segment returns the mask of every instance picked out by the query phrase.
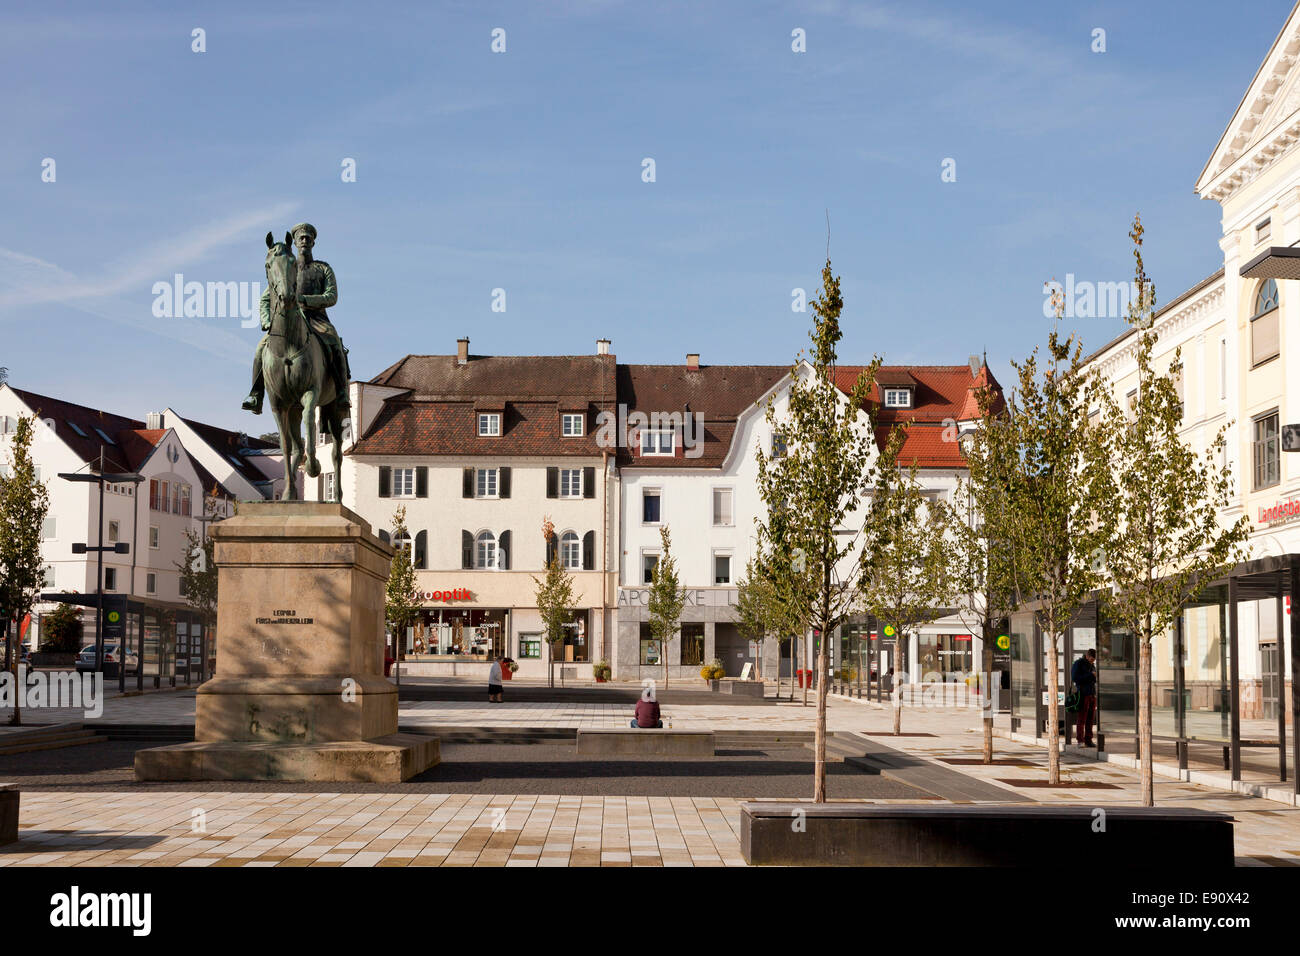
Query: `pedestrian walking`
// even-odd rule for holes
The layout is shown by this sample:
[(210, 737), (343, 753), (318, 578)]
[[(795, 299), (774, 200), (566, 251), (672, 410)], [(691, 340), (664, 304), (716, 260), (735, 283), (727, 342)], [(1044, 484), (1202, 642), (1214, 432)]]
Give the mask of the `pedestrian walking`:
[(490, 702), (503, 702), (503, 689), (501, 664), (495, 655), (490, 655), (491, 662), (488, 675), (488, 690)]
[(1087, 747), (1094, 747), (1092, 725), (1097, 713), (1097, 692), (1096, 649), (1088, 649), (1073, 665), (1071, 671), (1071, 679), (1078, 695), (1076, 731), (1075, 740)]

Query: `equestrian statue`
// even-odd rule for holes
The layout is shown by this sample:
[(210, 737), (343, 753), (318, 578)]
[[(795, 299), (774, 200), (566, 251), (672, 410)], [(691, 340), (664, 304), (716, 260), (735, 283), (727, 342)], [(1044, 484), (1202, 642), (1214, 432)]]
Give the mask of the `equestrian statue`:
[[(261, 415), (264, 397), (269, 393), (271, 411), (277, 425), (285, 470), (284, 500), (298, 499), (294, 477), (304, 462), (307, 475), (314, 478), (321, 473), (316, 455), (318, 410), (321, 429), (332, 438), (335, 485), (334, 500), (342, 501), (341, 478), (343, 423), (350, 417), (348, 353), (325, 310), (337, 303), (337, 287), (334, 272), (328, 264), (313, 257), (312, 251), (318, 231), (310, 223), (300, 223), (285, 235), (284, 242), (275, 242), (271, 231), (266, 234), (267, 253), (265, 263), (267, 286), (260, 300), (261, 327), (266, 333), (258, 344), (253, 363), (253, 387), (241, 407)], [(303, 445), (302, 421), (307, 422), (307, 441)], [(296, 259), (291, 246), (296, 243), (299, 255)]]

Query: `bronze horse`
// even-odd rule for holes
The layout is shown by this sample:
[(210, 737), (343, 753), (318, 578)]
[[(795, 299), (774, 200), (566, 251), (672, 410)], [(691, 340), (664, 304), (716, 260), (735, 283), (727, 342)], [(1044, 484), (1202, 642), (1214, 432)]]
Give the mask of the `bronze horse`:
[[(297, 299), (297, 261), (292, 251), (291, 237), (287, 232), (283, 242), (275, 242), (270, 231), (266, 236), (266, 268), (270, 318), (267, 343), (262, 355), (262, 367), (270, 408), (277, 425), (285, 469), (285, 487), (281, 500), (296, 500), (295, 475), (306, 457), (306, 474), (314, 478), (320, 474), (320, 465), (316, 457), (318, 409), (321, 426), (332, 439), (335, 482), (335, 500), (342, 500), (341, 471), (344, 417), (337, 406), (335, 385), (329, 372), (324, 348), (318, 336), (313, 333)], [(305, 418), (307, 425), (307, 441), (304, 448), (301, 426)]]

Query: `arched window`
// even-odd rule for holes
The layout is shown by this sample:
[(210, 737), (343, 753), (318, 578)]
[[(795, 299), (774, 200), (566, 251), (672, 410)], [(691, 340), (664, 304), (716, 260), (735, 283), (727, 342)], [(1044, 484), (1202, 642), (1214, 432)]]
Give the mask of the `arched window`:
[(484, 531), (479, 533), (476, 539), (475, 560), (475, 567), (482, 569), (494, 569), (497, 564), (497, 545), (495, 536), (489, 531)]
[(1257, 291), (1251, 319), (1251, 337), (1252, 367), (1257, 366), (1280, 355), (1279, 334), (1279, 296), (1276, 281), (1270, 278), (1264, 281)]
[(1251, 318), (1257, 318), (1278, 307), (1278, 292), (1276, 281), (1272, 277), (1261, 284), (1256, 296), (1254, 311)]
[(581, 569), (582, 565), (581, 542), (576, 532), (568, 531), (561, 536), (561, 562), (566, 569)]

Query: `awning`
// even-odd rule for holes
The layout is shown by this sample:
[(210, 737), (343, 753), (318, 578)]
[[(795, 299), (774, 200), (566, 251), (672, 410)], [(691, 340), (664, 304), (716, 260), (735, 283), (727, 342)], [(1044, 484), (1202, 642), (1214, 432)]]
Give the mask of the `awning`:
[(1239, 276), (1249, 278), (1300, 279), (1300, 248), (1292, 247), (1270, 247), (1252, 259), (1241, 268)]

